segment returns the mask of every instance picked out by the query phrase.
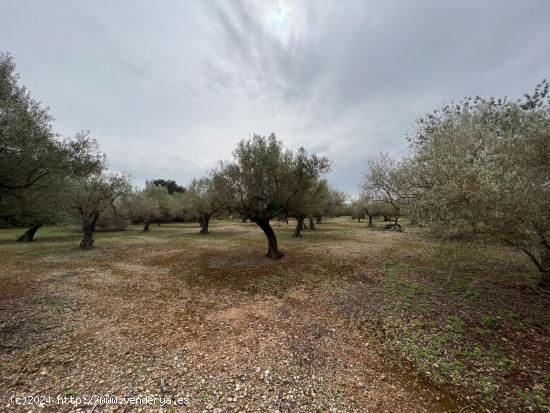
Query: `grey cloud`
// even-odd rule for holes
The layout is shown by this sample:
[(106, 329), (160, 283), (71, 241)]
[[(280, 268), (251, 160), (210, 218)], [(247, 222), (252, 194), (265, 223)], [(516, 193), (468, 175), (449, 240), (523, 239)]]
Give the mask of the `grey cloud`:
[[(66, 135), (82, 128), (91, 129), (107, 152), (113, 169), (131, 171), (139, 185), (151, 177), (175, 178), (183, 184), (206, 171), (220, 158), (227, 158), (236, 142), (252, 133), (275, 133), (293, 148), (302, 145), (332, 157), (335, 167), (329, 179), (342, 189), (355, 193), (368, 159), (381, 150), (400, 156), (407, 152), (405, 134), (414, 128), (414, 119), (450, 100), (476, 94), (518, 97), (550, 74), (550, 4), (544, 0), (443, 2), (434, 0), (369, 2), (349, 0), (334, 2), (308, 0), (261, 2), (245, 0), (234, 2), (172, 1), (155, 4), (147, 1), (43, 2), (37, 0), (22, 2), (1, 0), (0, 49), (13, 53), (23, 80), (37, 98), (47, 103), (57, 120), (56, 128)], [(282, 31), (268, 24), (270, 7), (283, 4), (288, 12), (288, 22)]]

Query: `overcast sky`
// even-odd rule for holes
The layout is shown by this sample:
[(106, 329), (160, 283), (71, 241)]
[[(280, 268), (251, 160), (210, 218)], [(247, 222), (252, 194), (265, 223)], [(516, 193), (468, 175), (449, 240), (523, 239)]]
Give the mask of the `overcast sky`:
[(407, 150), (405, 135), (413, 130), (415, 118), (449, 101), (471, 95), (520, 97), (542, 79), (550, 77), (550, 0), (486, 1), (404, 1), (178, 1), (34, 1), (0, 0), (0, 49), (13, 55), (23, 82), (32, 91), (33, 97), (49, 105), (58, 133), (71, 136), (78, 130), (89, 129), (107, 154), (111, 169), (129, 171), (138, 185), (151, 178), (172, 178), (185, 185), (194, 177), (203, 175), (220, 159), (228, 159), (237, 141), (253, 133), (266, 134), (273, 132), (291, 148), (303, 147), (330, 157), (335, 165), (328, 179), (339, 189), (355, 193), (369, 159), (382, 150), (401, 157)]

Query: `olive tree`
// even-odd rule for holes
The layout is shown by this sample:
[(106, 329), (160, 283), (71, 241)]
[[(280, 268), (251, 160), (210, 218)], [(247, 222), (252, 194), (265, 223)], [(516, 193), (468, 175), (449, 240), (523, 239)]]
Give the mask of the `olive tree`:
[(7, 224), (27, 226), (28, 230), (19, 237), (19, 241), (31, 241), (39, 228), (44, 224), (63, 222), (68, 215), (66, 182), (71, 177), (81, 177), (102, 170), (105, 156), (99, 152), (96, 141), (86, 132), (80, 132), (74, 138), (60, 139), (52, 130), (52, 120), (47, 109), (31, 97), (27, 89), (19, 83), (19, 77), (15, 72), (15, 65), (10, 55), (0, 54), (0, 221)]
[(93, 236), (99, 216), (107, 210), (115, 208), (115, 203), (117, 199), (128, 193), (131, 189), (129, 178), (122, 174), (117, 174), (97, 173), (84, 178), (74, 179), (71, 184), (72, 204), (78, 211), (82, 220), (83, 239), (80, 244), (80, 249), (92, 249), (94, 244)]
[(390, 210), (392, 216), (397, 218), (400, 214), (401, 208), (401, 204), (408, 198), (407, 187), (407, 182), (405, 178), (402, 165), (394, 160), (388, 153), (381, 153), (375, 158), (368, 161), (368, 171), (364, 177), (363, 182), (361, 187), (364, 200), (371, 208), (380, 210), (383, 207)]
[(265, 234), (268, 242), (268, 248), (267, 257), (275, 259), (285, 256), (278, 248), (276, 236), (269, 222), (276, 217), (284, 217), (298, 214), (299, 202), (315, 182), (316, 178), (328, 168), (328, 159), (313, 155), (309, 155), (302, 149), (296, 152), (289, 150), (273, 134), (268, 137), (255, 135), (251, 139), (241, 141), (233, 153), (233, 161), (222, 163), (213, 174), (214, 187), (220, 196), (231, 210), (257, 224)]
[(301, 237), (301, 230), (305, 227), (304, 220), (308, 217), (312, 217), (316, 204), (321, 202), (325, 192), (329, 192), (325, 180), (319, 180), (321, 174), (328, 172), (330, 166), (327, 158), (308, 155), (304, 148), (301, 148), (295, 152), (291, 164), (291, 177), (287, 184), (285, 197), (287, 204), (285, 207), (286, 216), (295, 218), (297, 221), (293, 237)]
[[(309, 216), (309, 230), (315, 230), (315, 223), (320, 224), (321, 224), (323, 217), (331, 217), (341, 215), (343, 214), (344, 206), (346, 199), (346, 195), (343, 193), (338, 191), (331, 187), (325, 179), (321, 179), (316, 185), (312, 192), (311, 210)], [(315, 218), (315, 222), (314, 222), (313, 218)]]
[(219, 193), (215, 191), (212, 179), (206, 177), (198, 179), (194, 179), (188, 187), (183, 196), (183, 208), (185, 213), (198, 221), (200, 225), (200, 234), (209, 234), (209, 224), (211, 217), (220, 211), (224, 206)]
[(144, 224), (143, 232), (148, 232), (150, 229), (150, 224), (155, 221), (160, 222), (161, 219), (165, 219), (166, 210), (169, 208), (169, 196), (167, 188), (148, 182), (143, 190), (138, 190), (125, 196), (123, 200), (123, 204), (127, 215), (134, 222)]
[(503, 240), (524, 252), (539, 270), (541, 286), (548, 288), (550, 283), (550, 101), (547, 82), (536, 87), (535, 93), (515, 102), (504, 99), (470, 99), (448, 105), (420, 119), (415, 132), (410, 138), (412, 155), (400, 165), (408, 187), (404, 207), (408, 216), (438, 229), (439, 234), (454, 237), (490, 237)]

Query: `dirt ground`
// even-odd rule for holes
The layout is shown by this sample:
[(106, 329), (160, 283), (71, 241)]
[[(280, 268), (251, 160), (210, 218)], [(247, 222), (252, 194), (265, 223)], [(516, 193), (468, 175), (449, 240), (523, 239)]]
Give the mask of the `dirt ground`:
[(0, 411), (85, 412), (406, 412), (547, 411), (550, 382), (549, 300), (527, 287), (534, 270), (522, 255), (503, 247), (441, 245), (412, 233), (394, 233), (367, 229), (365, 224), (341, 219), (318, 225), (318, 231), (305, 231), (303, 239), (291, 239), (292, 225), (273, 224), (286, 257), (276, 262), (263, 257), (267, 246), (263, 234), (251, 223), (214, 221), (209, 235), (199, 235), (196, 224), (165, 224), (144, 235), (136, 226), (127, 232), (97, 233), (94, 251), (75, 250), (80, 235), (76, 229), (41, 228), (36, 241), (26, 245), (14, 242), (17, 230), (0, 231)]

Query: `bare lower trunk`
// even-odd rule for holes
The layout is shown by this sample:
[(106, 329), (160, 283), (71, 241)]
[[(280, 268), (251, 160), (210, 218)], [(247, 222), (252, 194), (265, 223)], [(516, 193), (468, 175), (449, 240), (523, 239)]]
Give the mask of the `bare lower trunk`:
[(310, 216), (309, 221), (310, 226), (309, 229), (312, 230), (316, 230), (314, 222), (312, 218)]
[(19, 242), (28, 242), (33, 241), (34, 237), (35, 234), (42, 225), (43, 224), (35, 223), (30, 225), (26, 232), (21, 235), (18, 239)]
[(317, 224), (321, 224), (322, 222), (322, 216), (317, 216), (316, 218), (316, 222)]
[(361, 218), (359, 217), (357, 218), (359, 223), (361, 222)]
[[(550, 271), (542, 271), (541, 269), (540, 273), (541, 277), (539, 282), (539, 286), (544, 289), (546, 290), (550, 290)], [(541, 268), (545, 269), (549, 269), (550, 267), (550, 250), (546, 248), (546, 250), (542, 252)]]
[(373, 226), (373, 216), (369, 215), (368, 220), (369, 218), (369, 221), (368, 226), (371, 227)]
[(145, 222), (144, 225), (143, 232), (149, 232), (150, 228), (149, 230), (150, 222)]
[(301, 237), (301, 231), (303, 228), (304, 222), (304, 218), (297, 218), (297, 221), (295, 229), (293, 235), (293, 237)]
[(278, 250), (277, 241), (275, 234), (269, 223), (269, 220), (265, 219), (257, 221), (258, 226), (262, 229), (266, 236), (268, 241), (268, 251), (266, 257), (273, 259), (278, 259), (284, 256), (284, 254)]
[(200, 218), (199, 219), (199, 223), (201, 227), (200, 234), (209, 234), (209, 224), (210, 214), (202, 214)]
[(82, 249), (92, 249), (94, 241), (93, 236), (95, 229), (96, 224), (100, 213), (94, 213), (88, 216), (83, 217), (83, 227), (84, 235), (79, 247)]

